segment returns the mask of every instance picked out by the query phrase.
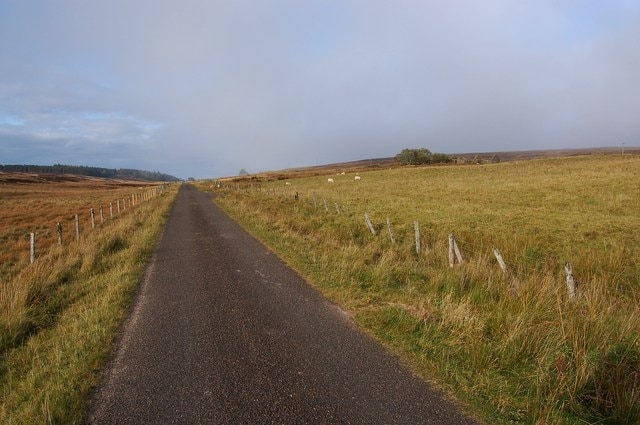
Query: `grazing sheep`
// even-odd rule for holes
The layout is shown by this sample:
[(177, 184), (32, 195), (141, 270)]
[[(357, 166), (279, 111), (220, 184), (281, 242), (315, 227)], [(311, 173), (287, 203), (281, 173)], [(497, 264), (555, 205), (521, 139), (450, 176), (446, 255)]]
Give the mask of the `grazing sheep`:
[(328, 178), (327, 181), (329, 183), (334, 183), (334, 179), (332, 178)]
[(289, 182), (285, 182), (285, 185), (289, 186), (292, 184)]
[(354, 177), (354, 180), (358, 181), (361, 180), (361, 176), (357, 175)]

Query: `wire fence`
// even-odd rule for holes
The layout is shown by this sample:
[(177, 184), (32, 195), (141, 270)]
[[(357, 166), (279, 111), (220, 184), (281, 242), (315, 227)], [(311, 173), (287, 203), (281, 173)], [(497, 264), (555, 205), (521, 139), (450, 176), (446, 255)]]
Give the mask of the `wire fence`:
[[(33, 225), (33, 231), (27, 233), (29, 244), (29, 264), (36, 262), (40, 252), (46, 251), (54, 245), (60, 246), (80, 241), (82, 236), (89, 233), (89, 229), (93, 230), (122, 215), (134, 210), (135, 207), (156, 197), (163, 194), (168, 185), (163, 184), (116, 199), (106, 204), (95, 207), (87, 207), (83, 214), (75, 214), (66, 221), (57, 222), (53, 225)], [(42, 239), (50, 243), (40, 243), (40, 235), (50, 236)], [(51, 238), (52, 233), (56, 238)], [(19, 269), (12, 272), (17, 273)]]
[[(469, 230), (463, 232), (467, 237), (461, 237), (451, 232), (437, 232), (448, 235), (449, 242), (447, 255), (451, 269), (465, 263), (465, 259), (490, 258), (501, 271), (512, 287), (512, 292), (517, 292), (521, 284), (529, 279), (534, 271), (553, 271), (555, 275), (562, 273), (569, 300), (573, 301), (581, 294), (577, 284), (585, 282), (590, 278), (598, 277), (619, 283), (623, 277), (629, 275), (629, 270), (608, 267), (604, 264), (599, 265), (597, 270), (576, 270), (570, 261), (560, 262), (555, 254), (546, 251), (543, 258), (504, 258), (499, 247), (489, 243), (485, 237), (471, 239)], [(291, 186), (264, 188), (259, 184), (243, 184), (235, 183), (224, 187), (229, 190), (242, 191), (248, 194), (260, 194), (292, 201), (292, 205), (303, 206), (326, 216), (350, 215), (355, 221), (353, 226), (362, 226), (365, 233), (369, 233), (374, 240), (381, 241), (385, 239), (393, 246), (399, 244), (401, 239), (405, 245), (410, 239), (416, 256), (430, 255), (429, 243), (434, 243), (440, 236), (432, 232), (425, 234), (421, 225), (417, 220), (410, 224), (397, 222), (389, 216), (377, 217), (367, 211), (367, 207), (354, 202), (340, 202), (321, 196), (314, 192), (310, 194), (292, 190)], [(615, 292), (625, 294), (637, 294), (633, 282), (626, 282), (630, 285), (616, 285)]]

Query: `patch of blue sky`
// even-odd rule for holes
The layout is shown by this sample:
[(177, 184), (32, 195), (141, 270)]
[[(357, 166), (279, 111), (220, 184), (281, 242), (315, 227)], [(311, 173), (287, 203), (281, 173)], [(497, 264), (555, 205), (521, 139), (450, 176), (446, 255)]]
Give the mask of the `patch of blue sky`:
[(161, 129), (166, 126), (163, 123), (153, 122), (141, 120), (137, 120), (136, 123), (136, 127), (140, 129), (142, 131), (146, 133), (151, 133)]
[(576, 44), (581, 44), (618, 30), (627, 24), (625, 13), (621, 13), (620, 7), (616, 7), (616, 2), (610, 2), (598, 0), (583, 0), (575, 4), (571, 9), (567, 11), (567, 18), (563, 27), (559, 35), (561, 41), (571, 45)]
[(8, 114), (7, 114), (0, 112), (0, 125), (5, 126), (9, 126), (16, 127), (23, 126), (26, 122), (27, 121), (23, 119), (14, 115)]
[(82, 118), (88, 121), (100, 121), (121, 122), (125, 122), (133, 124), (138, 128), (145, 131), (153, 131), (161, 128), (165, 125), (159, 122), (155, 122), (143, 119), (127, 114), (118, 112), (85, 111), (81, 113)]

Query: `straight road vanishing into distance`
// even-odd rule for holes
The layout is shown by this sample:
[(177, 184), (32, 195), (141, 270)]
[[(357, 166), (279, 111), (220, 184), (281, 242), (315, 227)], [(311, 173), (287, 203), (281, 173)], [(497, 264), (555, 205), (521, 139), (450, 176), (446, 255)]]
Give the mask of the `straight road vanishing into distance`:
[(272, 253), (240, 227), (212, 202), (212, 195), (197, 191), (193, 186), (182, 185), (129, 318), (123, 327), (116, 354), (104, 374), (102, 385), (96, 390), (86, 419), (89, 424), (470, 424), (475, 423), (423, 381), (414, 375), (380, 345), (358, 329), (341, 309), (328, 301)]

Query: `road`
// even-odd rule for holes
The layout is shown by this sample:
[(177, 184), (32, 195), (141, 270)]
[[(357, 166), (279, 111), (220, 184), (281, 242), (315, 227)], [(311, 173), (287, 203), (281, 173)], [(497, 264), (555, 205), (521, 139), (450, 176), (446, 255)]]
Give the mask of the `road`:
[(328, 301), (266, 248), (242, 229), (213, 203), (211, 195), (196, 190), (193, 186), (183, 184), (139, 291), (134, 307), (121, 332), (116, 353), (104, 373), (102, 385), (95, 392), (85, 421), (90, 424), (468, 424), (477, 423), (462, 414), (459, 409), (407, 369), (381, 346), (359, 330), (339, 307)]

